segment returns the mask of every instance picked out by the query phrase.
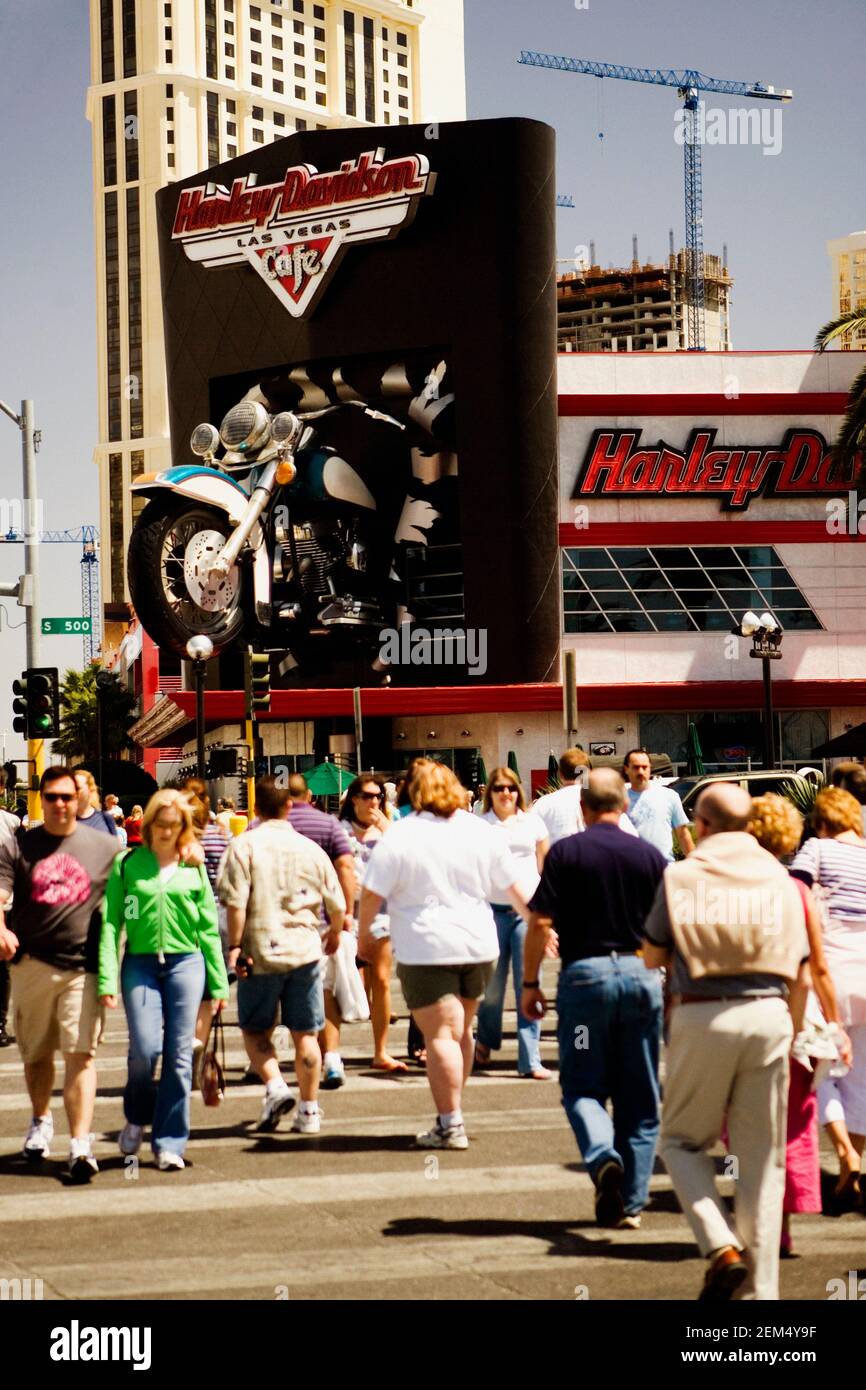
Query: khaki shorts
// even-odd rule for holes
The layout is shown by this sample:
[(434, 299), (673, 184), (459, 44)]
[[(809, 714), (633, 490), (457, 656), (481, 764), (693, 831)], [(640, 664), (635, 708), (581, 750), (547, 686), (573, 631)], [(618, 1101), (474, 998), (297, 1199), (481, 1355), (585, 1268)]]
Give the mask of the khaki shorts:
[(103, 1031), (104, 1007), (98, 1003), (96, 975), (82, 971), (64, 970), (25, 955), (11, 970), (15, 1033), (24, 1063), (32, 1064), (52, 1056), (56, 1052), (94, 1055)]
[(407, 1007), (412, 1011), (430, 1006), (449, 996), (471, 1000), (482, 998), (493, 972), (496, 961), (445, 965), (397, 965), (396, 971)]

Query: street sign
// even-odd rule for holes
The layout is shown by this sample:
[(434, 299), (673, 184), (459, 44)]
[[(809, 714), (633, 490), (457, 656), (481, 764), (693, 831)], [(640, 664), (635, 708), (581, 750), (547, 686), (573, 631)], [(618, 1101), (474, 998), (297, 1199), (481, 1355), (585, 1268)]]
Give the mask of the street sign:
[(74, 618), (43, 618), (41, 622), (41, 630), (43, 635), (62, 635), (71, 634), (88, 635), (92, 633), (92, 618), (86, 617), (76, 617)]

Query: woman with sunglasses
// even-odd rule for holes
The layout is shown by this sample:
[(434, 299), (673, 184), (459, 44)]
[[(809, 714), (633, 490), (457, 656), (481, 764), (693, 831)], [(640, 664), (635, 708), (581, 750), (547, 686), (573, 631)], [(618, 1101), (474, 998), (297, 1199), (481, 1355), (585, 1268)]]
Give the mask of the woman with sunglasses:
[[(540, 1052), (540, 1021), (529, 1021), (521, 1012), (519, 1003), (524, 975), (523, 966), (527, 924), (510, 904), (493, 902), (492, 906), (499, 940), (499, 956), (496, 968), (478, 1010), (475, 1061), (476, 1067), (483, 1067), (489, 1062), (491, 1053), (501, 1047), (503, 1009), (508, 973), (511, 967), (517, 1008), (518, 1070), (522, 1077), (540, 1080), (550, 1080), (551, 1072), (542, 1066)], [(482, 819), (503, 837), (520, 871), (517, 885), (526, 900), (531, 899), (538, 885), (545, 856), (549, 846), (547, 829), (539, 817), (527, 809), (522, 784), (508, 767), (494, 768), (485, 790)]]
[[(393, 1073), (409, 1071), (406, 1064), (392, 1057), (388, 1051), (388, 1033), (391, 1014), (391, 987), (392, 955), (389, 918), (384, 903), (372, 924), (364, 957), (369, 973), (371, 1001), (371, 1017), (374, 1045), (373, 1069)], [(355, 779), (349, 786), (340, 811), (340, 820), (344, 822), (354, 856), (359, 895), (370, 858), (391, 823), (385, 812), (386, 795), (383, 782), (374, 774), (364, 774)], [(354, 916), (358, 919), (359, 903), (356, 903)]]
[[(107, 884), (100, 946), (98, 990), (101, 1002), (111, 1009), (117, 1006), (118, 972), (129, 1029), (129, 1070), (124, 1096), (125, 1125), (118, 1140), (124, 1157), (139, 1152), (145, 1126), (151, 1124), (151, 1143), (160, 1171), (182, 1170), (190, 1126), (190, 1100), (194, 1027), (206, 980), (217, 1010), (230, 995), (218, 927), (215, 899), (203, 866), (182, 861), (182, 847), (194, 840), (192, 811), (185, 793), (165, 788), (151, 797), (142, 821), (143, 846), (118, 855)], [(118, 971), (120, 941), (124, 931), (128, 942), (122, 965)], [(161, 1056), (159, 1084), (153, 1078)]]

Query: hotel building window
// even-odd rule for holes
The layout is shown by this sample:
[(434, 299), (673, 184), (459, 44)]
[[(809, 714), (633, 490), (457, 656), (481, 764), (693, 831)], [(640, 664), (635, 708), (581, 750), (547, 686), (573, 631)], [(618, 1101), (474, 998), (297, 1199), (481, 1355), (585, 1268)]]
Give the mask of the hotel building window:
[(216, 93), (208, 92), (206, 100), (207, 104), (207, 123), (208, 157), (209, 165), (219, 164), (219, 99)]
[(133, 438), (141, 438), (143, 433), (142, 326), (140, 218), (138, 188), (129, 188), (126, 192), (127, 284), (128, 354), (128, 389), (126, 393), (129, 400), (129, 435)]
[(101, 0), (100, 16), (101, 24), (100, 30), (101, 36), (101, 79), (104, 84), (115, 80), (114, 39), (114, 7), (113, 0)]
[(109, 486), (109, 514), (111, 557), (110, 568), (112, 598), (113, 602), (122, 602), (124, 595), (124, 557), (125, 551), (123, 529), (123, 499), (124, 495), (123, 474), (123, 457), (121, 453), (109, 454), (108, 482)]
[(114, 96), (103, 97), (102, 105), (103, 119), (103, 181), (106, 186), (117, 184), (117, 150), (115, 101)]
[(125, 177), (127, 182), (137, 181), (139, 177), (138, 120), (137, 113), (137, 97), (135, 91), (126, 91), (124, 95), (124, 125)]
[(105, 286), (106, 296), (108, 432), (108, 440), (119, 440), (121, 436), (121, 347), (119, 250), (117, 193), (109, 191), (104, 198)]
[(365, 99), (365, 119), (371, 123), (375, 122), (376, 116), (375, 87), (374, 60), (374, 27), (372, 18), (364, 17), (363, 22), (364, 83)]
[(123, 71), (125, 79), (136, 75), (136, 7), (135, 0), (122, 0), (122, 31)]
[[(144, 472), (144, 452), (137, 450), (130, 453), (130, 481), (132, 482)], [(133, 495), (131, 507), (133, 520), (134, 522), (147, 504), (147, 498), (140, 496)]]
[(345, 71), (346, 113), (351, 116), (357, 115), (356, 74), (355, 45), (355, 33), (354, 14), (349, 11), (344, 11), (344, 47)]
[(218, 78), (217, 23), (216, 0), (205, 0), (204, 13), (205, 35), (205, 65), (207, 78), (214, 79)]

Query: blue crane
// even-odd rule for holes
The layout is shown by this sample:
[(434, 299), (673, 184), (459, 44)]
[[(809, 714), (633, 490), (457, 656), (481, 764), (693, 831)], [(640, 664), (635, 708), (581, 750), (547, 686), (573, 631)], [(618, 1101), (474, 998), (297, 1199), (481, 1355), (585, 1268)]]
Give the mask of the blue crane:
[[(57, 544), (80, 543), (82, 547), (81, 566), (81, 588), (82, 616), (91, 618), (91, 632), (83, 637), (83, 653), (85, 666), (97, 658), (101, 645), (101, 624), (99, 589), (99, 532), (93, 525), (86, 524), (75, 529), (39, 531), (38, 538), (40, 543)], [(6, 532), (0, 531), (0, 544), (19, 544), (24, 542), (24, 530), (19, 517), (17, 526), (14, 519), (8, 520)]]
[(521, 64), (606, 78), (614, 78), (676, 88), (684, 104), (685, 119), (684, 160), (685, 190), (686, 272), (689, 297), (688, 320), (688, 337), (690, 350), (703, 350), (705, 346), (704, 313), (705, 303), (702, 210), (701, 134), (699, 116), (699, 93), (703, 91), (780, 102), (790, 101), (794, 95), (790, 89), (777, 89), (761, 82), (748, 82), (709, 77), (695, 70), (651, 69), (617, 65), (523, 50), (518, 60)]

